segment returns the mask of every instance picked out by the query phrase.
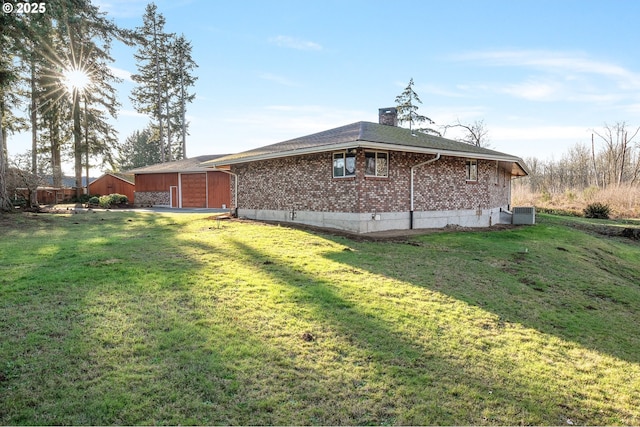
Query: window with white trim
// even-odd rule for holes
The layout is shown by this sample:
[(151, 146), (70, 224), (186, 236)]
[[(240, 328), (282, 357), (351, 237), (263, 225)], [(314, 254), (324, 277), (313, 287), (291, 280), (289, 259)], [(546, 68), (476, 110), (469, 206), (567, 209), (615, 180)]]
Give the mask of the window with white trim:
[(388, 177), (388, 152), (376, 151), (365, 151), (365, 176)]
[(355, 160), (355, 151), (351, 153), (347, 152), (339, 152), (333, 154), (333, 178), (350, 177), (355, 176), (356, 163)]
[(477, 160), (473, 159), (470, 159), (466, 160), (466, 180), (469, 181), (477, 181), (478, 177)]

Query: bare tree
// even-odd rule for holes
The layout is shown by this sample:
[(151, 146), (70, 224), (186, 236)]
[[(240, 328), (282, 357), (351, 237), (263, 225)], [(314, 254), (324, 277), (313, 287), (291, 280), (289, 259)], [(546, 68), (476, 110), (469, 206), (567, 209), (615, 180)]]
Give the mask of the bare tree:
[(629, 150), (632, 148), (630, 144), (640, 131), (640, 127), (636, 128), (632, 133), (630, 137), (626, 122), (622, 121), (612, 125), (605, 124), (603, 129), (599, 131), (594, 130), (594, 134), (598, 136), (604, 143), (605, 147), (603, 152), (605, 167), (605, 173), (603, 185), (610, 185), (614, 184), (619, 185), (626, 180), (625, 172), (630, 156)]
[(489, 132), (483, 120), (477, 120), (470, 124), (462, 124), (458, 118), (454, 125), (445, 125), (443, 135), (445, 134), (448, 129), (455, 128), (460, 128), (464, 130), (464, 135), (456, 140), (467, 143), (474, 146), (487, 148), (490, 147), (489, 136), (488, 138)]
[(12, 189), (23, 188), (27, 190), (26, 207), (31, 208), (37, 207), (37, 188), (45, 183), (39, 175), (29, 170), (32, 155), (27, 152), (25, 154), (14, 156), (11, 162), (13, 167), (9, 167), (10, 176), (12, 176)]

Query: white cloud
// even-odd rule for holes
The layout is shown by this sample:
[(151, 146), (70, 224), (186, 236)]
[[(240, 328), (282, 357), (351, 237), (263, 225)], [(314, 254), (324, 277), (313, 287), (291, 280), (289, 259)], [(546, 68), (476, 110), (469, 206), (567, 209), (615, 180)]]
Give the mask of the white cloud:
[(252, 146), (243, 149), (252, 148), (256, 146), (275, 143), (345, 125), (363, 120), (377, 121), (377, 116), (370, 118), (371, 114), (365, 115), (362, 111), (339, 109), (315, 105), (273, 105), (245, 112), (241, 116), (231, 111), (223, 119), (225, 123), (234, 125), (232, 129), (238, 129), (238, 125), (242, 125), (242, 132), (247, 135), (246, 141)]
[(560, 86), (556, 84), (534, 81), (528, 81), (523, 83), (508, 85), (501, 89), (501, 91), (515, 97), (521, 98), (534, 101), (544, 101), (553, 99), (561, 90)]
[(259, 75), (260, 78), (264, 80), (270, 81), (284, 86), (295, 87), (299, 86), (299, 84), (283, 76), (273, 74), (269, 73), (264, 73)]
[(140, 113), (134, 110), (119, 110), (118, 112), (118, 116), (130, 117), (141, 118), (146, 118), (150, 117), (145, 114)]
[(450, 57), (454, 61), (479, 63), (486, 66), (503, 67), (520, 67), (536, 69), (551, 73), (562, 73), (566, 79), (573, 79), (572, 75), (566, 73), (581, 74), (594, 74), (617, 81), (621, 88), (640, 88), (640, 75), (616, 64), (592, 59), (586, 54), (578, 52), (548, 51), (542, 50), (498, 50), (494, 51), (485, 51), (457, 54)]
[(494, 140), (508, 140), (512, 141), (519, 140), (533, 141), (565, 139), (571, 139), (578, 141), (589, 135), (588, 128), (577, 126), (539, 126), (517, 127), (502, 127), (498, 126), (490, 128), (491, 138)]
[[(428, 84), (426, 85), (421, 85), (420, 88), (423, 93), (427, 93), (440, 96), (447, 97), (458, 98), (466, 96), (459, 92), (453, 91), (438, 85)], [(456, 89), (462, 89), (464, 88), (458, 87)]]
[(586, 127), (571, 125), (564, 126), (560, 125), (530, 126), (517, 127), (501, 126), (489, 126), (489, 135), (491, 146), (495, 150), (515, 155), (523, 158), (534, 157), (542, 160), (552, 158), (555, 153), (561, 153), (565, 152), (577, 143), (586, 143), (590, 141), (591, 131)]
[(144, 14), (145, 8), (148, 2), (147, 0), (96, 0), (95, 3), (101, 11), (106, 12), (110, 17), (123, 18), (140, 17)]
[(109, 68), (112, 72), (114, 76), (122, 79), (125, 81), (129, 82), (133, 82), (132, 77), (131, 79), (132, 73), (126, 70), (111, 66), (109, 66)]
[(283, 35), (277, 36), (269, 39), (270, 43), (280, 47), (289, 48), (299, 50), (313, 51), (317, 51), (322, 50), (322, 46), (319, 44), (314, 42)]

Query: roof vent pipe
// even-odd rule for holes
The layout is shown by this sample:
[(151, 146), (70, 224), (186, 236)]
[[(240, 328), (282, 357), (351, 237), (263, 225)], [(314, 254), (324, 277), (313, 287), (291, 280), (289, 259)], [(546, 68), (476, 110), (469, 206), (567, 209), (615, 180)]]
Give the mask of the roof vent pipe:
[(410, 167), (410, 229), (413, 229), (414, 221), (413, 215), (414, 213), (414, 172), (415, 168), (428, 164), (432, 163), (440, 159), (441, 155), (438, 151), (435, 158), (426, 161), (415, 165)]

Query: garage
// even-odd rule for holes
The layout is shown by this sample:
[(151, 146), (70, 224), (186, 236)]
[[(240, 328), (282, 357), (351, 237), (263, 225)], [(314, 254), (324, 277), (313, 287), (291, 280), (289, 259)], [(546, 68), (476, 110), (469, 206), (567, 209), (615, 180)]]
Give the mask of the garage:
[(129, 172), (135, 175), (135, 206), (168, 206), (178, 208), (226, 208), (231, 206), (231, 175), (207, 167), (202, 163), (217, 158), (221, 155), (206, 155), (135, 169)]
[(181, 174), (180, 185), (181, 207), (186, 208), (207, 208), (207, 173), (194, 173), (192, 174)]

